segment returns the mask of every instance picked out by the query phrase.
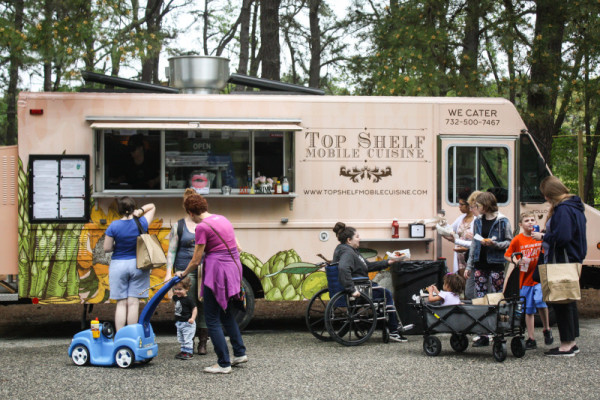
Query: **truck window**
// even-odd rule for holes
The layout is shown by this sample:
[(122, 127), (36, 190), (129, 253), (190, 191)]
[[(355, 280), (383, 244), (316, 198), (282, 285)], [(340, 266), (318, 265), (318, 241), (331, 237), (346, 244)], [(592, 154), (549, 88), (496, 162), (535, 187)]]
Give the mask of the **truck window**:
[(450, 146), (448, 150), (448, 164), (447, 168), (448, 184), (448, 203), (457, 204), (459, 195), (463, 192), (471, 192), (476, 190), (492, 192), (496, 197), (499, 204), (507, 204), (509, 197), (509, 161), (507, 148), (498, 146)]
[(97, 129), (96, 134), (101, 145), (104, 190), (158, 190), (181, 189), (189, 187), (201, 189), (200, 193), (221, 193), (222, 186), (228, 186), (235, 190), (250, 187), (257, 174), (280, 180), (287, 176), (291, 192), (293, 188), (293, 133), (288, 131), (234, 130), (153, 130), (131, 129)]
[(520, 138), (519, 173), (520, 201), (526, 203), (544, 203), (545, 199), (539, 190), (539, 183), (549, 174), (544, 161), (532, 141), (530, 136), (526, 134), (522, 134)]

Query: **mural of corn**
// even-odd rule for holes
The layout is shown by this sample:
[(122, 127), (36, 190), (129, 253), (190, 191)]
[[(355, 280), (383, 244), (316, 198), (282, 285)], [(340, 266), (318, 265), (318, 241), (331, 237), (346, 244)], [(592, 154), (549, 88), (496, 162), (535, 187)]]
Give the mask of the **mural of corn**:
[(76, 262), (78, 251), (79, 237), (83, 224), (42, 224), (30, 225), (28, 217), (28, 175), (19, 159), (18, 189), (20, 198), (18, 223), (19, 239), (19, 291), (22, 297), (39, 298), (42, 302), (53, 303), (79, 303), (79, 281), (76, 269)]

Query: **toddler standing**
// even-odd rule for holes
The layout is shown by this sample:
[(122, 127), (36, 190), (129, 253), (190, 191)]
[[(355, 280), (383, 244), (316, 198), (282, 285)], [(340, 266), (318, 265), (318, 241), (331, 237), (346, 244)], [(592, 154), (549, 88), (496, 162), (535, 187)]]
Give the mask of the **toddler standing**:
[(192, 283), (188, 276), (173, 286), (173, 295), (172, 300), (175, 306), (175, 314), (177, 333), (177, 337), (180, 344), (181, 351), (174, 358), (185, 360), (193, 358), (193, 341), (196, 330), (196, 323), (197, 307), (188, 296), (188, 292)]

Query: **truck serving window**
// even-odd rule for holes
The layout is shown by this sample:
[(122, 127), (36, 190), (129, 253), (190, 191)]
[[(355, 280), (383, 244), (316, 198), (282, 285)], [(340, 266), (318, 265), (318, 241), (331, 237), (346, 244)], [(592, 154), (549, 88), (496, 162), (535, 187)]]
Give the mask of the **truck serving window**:
[(101, 155), (100, 169), (102, 169), (104, 190), (170, 190), (192, 187), (205, 194), (219, 194), (223, 186), (231, 187), (233, 193), (243, 192), (253, 184), (253, 180), (258, 174), (282, 181), (285, 175), (293, 191), (293, 131), (237, 129), (166, 129), (162, 130), (140, 129), (99, 129), (94, 132), (97, 136)]
[(508, 149), (504, 147), (468, 146), (449, 146), (448, 151), (448, 164), (447, 168), (448, 186), (448, 202), (452, 204), (458, 203), (458, 196), (464, 192), (471, 192), (476, 190), (492, 192), (496, 197), (499, 204), (507, 204), (509, 197), (509, 186)]

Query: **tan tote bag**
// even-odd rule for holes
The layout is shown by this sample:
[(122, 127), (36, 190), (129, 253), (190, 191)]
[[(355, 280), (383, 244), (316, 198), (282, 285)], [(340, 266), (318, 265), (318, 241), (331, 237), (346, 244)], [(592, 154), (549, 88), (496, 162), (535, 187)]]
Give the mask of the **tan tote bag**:
[(136, 258), (137, 268), (143, 270), (160, 267), (166, 264), (167, 260), (164, 252), (156, 235), (152, 235), (148, 233), (144, 233), (138, 218), (134, 217), (136, 223), (140, 234), (137, 238), (136, 251)]
[[(542, 288), (543, 298), (544, 302), (555, 303), (566, 303), (581, 300), (581, 293), (579, 280), (581, 275), (582, 265), (579, 263), (557, 263), (551, 264), (542, 264), (538, 266)], [(568, 260), (565, 250), (565, 260)]]

